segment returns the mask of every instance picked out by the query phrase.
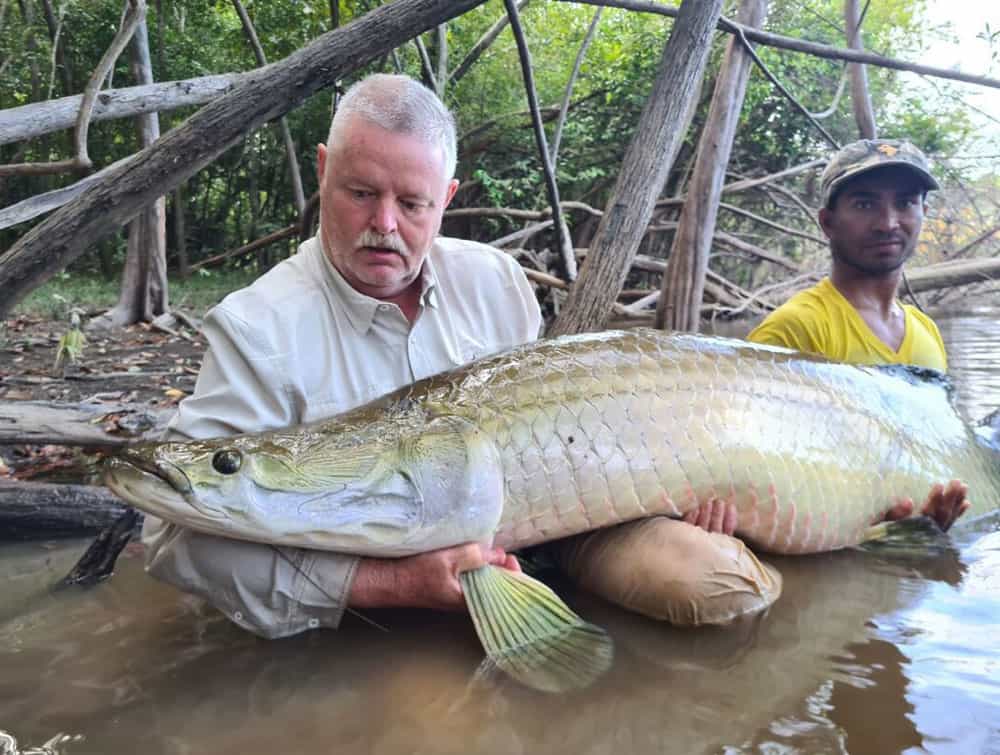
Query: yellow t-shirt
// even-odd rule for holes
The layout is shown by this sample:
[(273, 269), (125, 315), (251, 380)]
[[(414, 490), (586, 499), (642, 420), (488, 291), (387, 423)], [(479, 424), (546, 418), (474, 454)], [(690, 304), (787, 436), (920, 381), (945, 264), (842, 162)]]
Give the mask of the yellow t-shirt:
[(894, 351), (873, 333), (860, 315), (836, 288), (827, 277), (815, 286), (798, 293), (771, 314), (749, 334), (748, 340), (760, 343), (787, 347), (800, 351), (820, 354), (838, 361), (862, 364), (912, 364), (947, 371), (947, 360), (944, 345), (937, 327), (932, 320), (913, 306), (901, 304), (905, 317), (905, 334), (898, 351)]

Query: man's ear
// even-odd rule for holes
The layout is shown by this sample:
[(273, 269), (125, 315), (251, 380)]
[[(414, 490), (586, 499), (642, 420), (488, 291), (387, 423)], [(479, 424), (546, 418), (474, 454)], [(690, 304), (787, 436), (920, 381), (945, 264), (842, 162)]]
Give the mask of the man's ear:
[(460, 182), (456, 179), (452, 179), (449, 183), (446, 193), (444, 204), (444, 208), (447, 208), (451, 202), (456, 192)]
[(819, 223), (824, 233), (828, 239), (831, 238), (832, 233), (831, 228), (833, 217), (833, 211), (825, 207), (819, 209), (818, 217)]
[(325, 173), (325, 166), (327, 154), (327, 149), (325, 144), (321, 143), (317, 145), (317, 175), (318, 181), (322, 184)]

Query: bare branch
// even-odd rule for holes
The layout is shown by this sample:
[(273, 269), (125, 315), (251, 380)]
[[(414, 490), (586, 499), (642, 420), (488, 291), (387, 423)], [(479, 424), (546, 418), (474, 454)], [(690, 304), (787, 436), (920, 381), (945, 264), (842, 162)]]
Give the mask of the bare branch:
[[(157, 83), (99, 92), (91, 114), (91, 122), (130, 117), (149, 112), (161, 112), (192, 105), (206, 104), (231, 90), (248, 74), (222, 74), (177, 81)], [(52, 100), (36, 102), (17, 107), (0, 110), (0, 145), (32, 138), (74, 126), (82, 101), (82, 94)]]
[(87, 152), (87, 138), (90, 122), (90, 116), (100, 84), (112, 69), (117, 59), (125, 49), (145, 15), (146, 9), (145, 0), (128, 0), (129, 9), (118, 32), (98, 64), (85, 88), (76, 124), (75, 138), (76, 158), (79, 163), (89, 169), (92, 165)]
[(810, 113), (811, 117), (817, 120), (821, 120), (829, 117), (835, 113), (839, 105), (839, 103), (846, 89), (847, 79), (847, 67), (845, 66), (838, 81), (838, 85), (833, 98), (829, 106), (825, 109), (817, 113)]
[(823, 136), (834, 149), (839, 149), (840, 145), (834, 138), (812, 115), (804, 105), (797, 100), (768, 68), (756, 53), (746, 36), (745, 31), (748, 28), (738, 24), (734, 24), (734, 34), (757, 67), (773, 85)]
[(437, 85), (436, 76), (427, 50), (419, 34), (413, 40), (419, 54), (423, 75), (432, 88), (436, 91)]
[(802, 238), (821, 245), (826, 245), (826, 240), (818, 236), (780, 224), (776, 222), (731, 204), (725, 203), (720, 203), (720, 208), (724, 209), (731, 213), (745, 217), (757, 223), (764, 225), (788, 235)]
[(207, 258), (189, 266), (190, 271), (194, 271), (234, 257), (238, 257), (260, 249), (282, 240), (300, 235), (301, 225), (297, 223), (267, 235), (235, 249)]
[[(297, 214), (301, 216), (305, 208), (306, 201), (294, 142), (286, 119), (283, 115), (279, 120), (279, 126), (287, 157), (293, 192), (294, 204)], [(241, 20), (245, 33), (254, 53), (258, 65), (262, 67), (267, 64), (266, 57), (252, 22), (240, 0), (231, 0)]]
[[(449, 77), (449, 83), (454, 84), (464, 76), (471, 67), (481, 56), (484, 51), (490, 46), (509, 23), (508, 15), (503, 15), (493, 24), (473, 46)], [(530, 0), (520, 0), (517, 6), (519, 12), (529, 4)]]
[(554, 165), (557, 161), (559, 146), (566, 117), (568, 113), (572, 92), (584, 59), (597, 28), (603, 8), (598, 8), (595, 12), (585, 37), (578, 51), (571, 74), (568, 80), (558, 119), (554, 131), (551, 149), (551, 159)]
[(560, 255), (561, 273), (565, 279), (571, 282), (576, 279), (577, 269), (569, 233), (562, 214), (558, 189), (553, 165), (550, 157), (535, 88), (530, 54), (519, 19), (519, 13), (514, 0), (504, 0), (517, 47), (537, 146), (543, 169), (550, 207), (552, 211), (556, 236), (556, 247)]
[[(876, 139), (877, 131), (865, 66), (859, 63), (852, 63), (848, 65), (851, 81), (852, 106), (860, 138)], [(844, 16), (848, 47), (854, 50), (860, 51), (864, 50), (860, 34), (861, 18), (858, 0), (844, 0)]]
[(443, 99), (445, 95), (445, 89), (448, 82), (448, 58), (447, 25), (442, 23), (436, 27), (435, 34), (437, 45), (437, 70), (435, 78), (436, 92), (439, 98)]
[[(827, 59), (843, 60), (916, 73), (923, 75), (959, 81), (994, 88), (1000, 88), (1000, 80), (966, 73), (959, 71), (918, 64), (891, 58), (868, 52), (861, 52), (793, 38), (758, 30), (742, 27), (742, 31), (748, 40), (771, 47), (804, 53)], [(672, 17), (676, 17), (679, 9), (644, 0), (559, 0), (563, 2), (575, 2), (592, 5), (614, 7)], [(719, 20), (718, 29), (733, 34), (740, 25), (724, 17)]]

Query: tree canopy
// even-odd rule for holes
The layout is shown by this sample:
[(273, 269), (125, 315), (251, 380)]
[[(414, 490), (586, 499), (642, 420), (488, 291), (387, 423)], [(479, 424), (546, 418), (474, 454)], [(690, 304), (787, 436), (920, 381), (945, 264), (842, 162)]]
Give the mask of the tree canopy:
[[(505, 13), (501, 0), (491, 0), (448, 23), (445, 37), (428, 32), (421, 41), (434, 69), (444, 52), (451, 75), (443, 87), (444, 100), (455, 110), (460, 133), (459, 178), (463, 185), (452, 208), (504, 208), (542, 212), (548, 202), (512, 35), (508, 27), (463, 71), (462, 61)], [(576, 78), (556, 166), (561, 199), (600, 210), (608, 196), (651, 85), (672, 18), (605, 7)], [(181, 250), (193, 264), (297, 223), (288, 166), (278, 129), (269, 125), (250, 135), (190, 179), (168, 206), (168, 262), (176, 267)], [(0, 110), (80, 92), (120, 25), (123, 0), (0, 0)], [(935, 158), (948, 186), (921, 253), (930, 261), (942, 260), (987, 230), (998, 214), (989, 179), (967, 173), (947, 159), (965, 148), (973, 131), (968, 116), (945, 96), (935, 100), (915, 95), (905, 73), (869, 66), (869, 79), (880, 136), (909, 138)], [(155, 81), (170, 81), (255, 68), (257, 64), (234, 5), (227, 0), (157, 0), (149, 4), (147, 19)], [(726, 180), (773, 174), (823, 156), (830, 149), (823, 135), (756, 69), (751, 76)], [(815, 171), (805, 171), (786, 184), (806, 200), (797, 202), (774, 186), (722, 197), (742, 211), (720, 213), (719, 229), (809, 268), (824, 260), (823, 245), (801, 237), (818, 234), (810, 211), (815, 202)], [(598, 8), (549, 0), (531, 0), (521, 10), (539, 98), (550, 136), (579, 50)], [(838, 96), (845, 64), (773, 48), (757, 47), (762, 62), (840, 143), (856, 137), (848, 95)], [(244, 3), (269, 62), (282, 59), (332, 27), (331, 3), (318, 0), (249, 0)], [(891, 57), (918, 60), (928, 41), (924, 0), (887, 0), (868, 4), (862, 27), (866, 49)], [(843, 47), (842, 0), (771, 0), (766, 30), (789, 36)], [(315, 145), (326, 138), (333, 93), (324, 90), (287, 115), (307, 195), (315, 192)], [(663, 198), (683, 195), (722, 49), (717, 37), (694, 121), (664, 187)], [(90, 126), (89, 154), (99, 169), (138, 150), (136, 130), (128, 120), (106, 120)], [(0, 146), (0, 163), (52, 161), (72, 155), (72, 133), (65, 131)], [(713, 254), (712, 269), (734, 283), (750, 287), (766, 281), (775, 268), (732, 245)], [(524, 228), (525, 217), (499, 213), (447, 217), (444, 231), (489, 241)], [(0, 208), (78, 179), (79, 175), (13, 176), (0, 178)], [(72, 270), (116, 275), (124, 259), (124, 238), (119, 234), (73, 263)], [(358, 78), (373, 70), (403, 71), (428, 81), (418, 45), (411, 41), (352, 76)], [(649, 233), (640, 252), (663, 258), (678, 208), (667, 203), (658, 218), (665, 229)], [(587, 207), (567, 210), (575, 246), (586, 247), (596, 223)], [(266, 267), (295, 247), (290, 234), (285, 242), (227, 264)], [(379, 5), (378, 0), (342, 0), (336, 9), (339, 22), (346, 23)], [(115, 88), (131, 85), (127, 55), (122, 55), (106, 84)], [(164, 134), (194, 111), (186, 108), (159, 114)], [(0, 249), (6, 249), (30, 228), (28, 223), (0, 231)], [(801, 234), (792, 236), (756, 222), (758, 215)], [(175, 214), (182, 213), (184, 240), (178, 234)], [(544, 246), (543, 236), (525, 246)], [(645, 286), (640, 273), (633, 285)]]

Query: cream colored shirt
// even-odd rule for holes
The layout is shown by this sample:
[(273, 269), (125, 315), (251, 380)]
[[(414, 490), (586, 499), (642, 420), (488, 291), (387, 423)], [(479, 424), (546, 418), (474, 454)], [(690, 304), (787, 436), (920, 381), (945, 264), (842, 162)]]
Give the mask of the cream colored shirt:
[[(440, 237), (435, 241), (422, 269), (423, 291), (418, 315), (412, 327), (398, 307), (358, 293), (327, 260), (316, 237), (301, 244), (298, 254), (276, 266), (250, 286), (232, 294), (207, 314), (204, 326), (208, 347), (193, 395), (182, 402), (166, 433), (172, 439), (195, 439), (262, 431), (323, 419), (359, 405), (409, 383), (532, 340), (538, 336), (542, 318), (533, 291), (518, 263), (501, 251), (473, 242)], [(147, 572), (209, 601), (240, 626), (265, 637), (280, 637), (318, 626), (338, 626), (359, 559), (341, 554), (260, 544), (206, 535), (147, 516), (142, 535), (147, 551)]]

